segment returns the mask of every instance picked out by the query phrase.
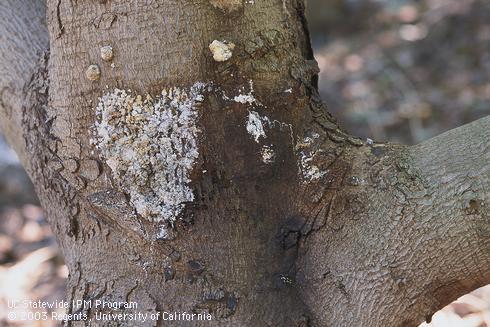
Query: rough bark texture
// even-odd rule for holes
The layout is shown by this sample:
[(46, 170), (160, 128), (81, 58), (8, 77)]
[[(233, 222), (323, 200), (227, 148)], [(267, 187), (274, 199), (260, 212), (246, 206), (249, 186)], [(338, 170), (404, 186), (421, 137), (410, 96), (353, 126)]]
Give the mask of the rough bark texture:
[[(456, 297), (490, 281), (488, 194), (490, 188), (489, 133), (490, 120), (486, 118), (413, 147), (363, 142), (341, 131), (318, 98), (315, 86), (317, 69), (309, 43), (302, 1), (127, 1), (80, 1), (48, 0), (47, 7), (50, 47), (34, 69), (33, 54), (46, 46), (27, 37), (1, 47), (1, 51), (13, 50), (17, 43), (28, 49), (22, 59), (28, 62), (0, 79), (3, 86), (16, 80), (17, 103), (1, 105), (2, 115), (22, 117), (12, 121), (17, 129), (3, 129), (18, 151), (28, 150), (23, 160), (35, 184), (70, 270), (68, 299), (138, 301), (141, 311), (211, 312), (214, 326), (413, 326)], [(192, 171), (190, 185), (196, 198), (189, 204), (164, 239), (159, 233), (163, 225), (136, 215), (134, 208), (100, 152), (90, 144), (99, 97), (117, 87), (137, 94), (157, 96), (166, 87), (189, 87), (200, 81), (208, 84), (199, 111), (199, 157)], [(235, 43), (231, 59), (216, 63), (207, 46), (215, 39)], [(254, 111), (265, 131), (256, 141), (247, 131), (247, 122)], [(6, 23), (0, 26), (11, 38), (31, 25)], [(7, 2), (2, 14), (10, 17), (16, 8), (32, 6), (30, 1)], [(110, 45), (114, 48), (113, 65), (100, 59), (100, 47)], [(101, 74), (98, 81), (87, 80), (84, 72), (91, 64), (98, 64)], [(232, 100), (239, 95), (253, 96), (254, 101)], [(273, 150), (273, 156), (264, 156), (264, 149)], [(11, 61), (7, 56), (0, 64), (8, 66)], [(162, 321), (135, 325), (163, 325)], [(84, 312), (93, 318), (94, 310)]]
[(22, 112), (21, 108), (24, 100), (23, 89), (30, 77), (41, 53), (48, 48), (49, 40), (46, 26), (44, 1), (35, 0), (27, 1), (5, 0), (0, 3), (0, 70), (1, 74), (0, 83), (0, 127), (8, 142), (15, 145), (16, 151), (21, 160), (25, 161), (25, 150), (22, 144), (22, 130), (20, 124), (22, 117)]
[[(490, 186), (489, 177), (489, 132), (490, 116), (446, 133), (413, 147), (397, 147), (382, 145), (361, 148), (353, 162), (351, 176), (355, 176), (356, 186), (345, 186), (332, 197), (326, 219), (322, 216), (324, 227), (307, 237), (298, 263), (301, 294), (313, 312), (322, 312), (321, 325), (349, 326), (354, 320), (362, 326), (418, 325), (424, 318), (429, 319), (434, 312), (454, 300), (457, 296), (487, 284), (490, 277), (490, 254), (488, 200)], [(349, 182), (349, 176), (344, 181)]]

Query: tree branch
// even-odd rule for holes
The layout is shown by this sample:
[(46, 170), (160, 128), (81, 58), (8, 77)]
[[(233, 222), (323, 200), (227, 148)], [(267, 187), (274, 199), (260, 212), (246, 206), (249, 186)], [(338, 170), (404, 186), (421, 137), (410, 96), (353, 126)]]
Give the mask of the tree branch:
[[(420, 285), (426, 288), (426, 296), (433, 299), (436, 309), (442, 307), (458, 297), (490, 282), (490, 218), (489, 214), (490, 170), (490, 115), (469, 124), (449, 131), (409, 149), (413, 161), (413, 167), (420, 175), (425, 187), (425, 194), (415, 201), (417, 215), (421, 227), (424, 225), (429, 227), (410, 241), (417, 246), (422, 258), (431, 258), (426, 263), (426, 268), (418, 274)], [(415, 230), (413, 236), (417, 235)]]
[(424, 319), (429, 319), (434, 312), (464, 294), (490, 282), (490, 222), (488, 212), (488, 198), (490, 187), (490, 116), (448, 132), (413, 147), (407, 147), (390, 144), (376, 144), (362, 147), (339, 159), (353, 164), (346, 174), (341, 189), (327, 188), (322, 198), (328, 200), (315, 219), (312, 231), (308, 234), (297, 264), (300, 270), (297, 277), (303, 299), (312, 310), (319, 313), (314, 319), (321, 325), (350, 325), (352, 321), (361, 326), (416, 326)]
[(31, 77), (41, 52), (48, 50), (49, 42), (45, 19), (46, 8), (43, 0), (2, 0), (0, 4), (0, 69), (1, 73), (0, 78), (0, 129), (19, 156), (22, 162), (25, 162), (25, 150), (22, 140), (21, 119), (22, 121), (23, 91), (24, 87)]

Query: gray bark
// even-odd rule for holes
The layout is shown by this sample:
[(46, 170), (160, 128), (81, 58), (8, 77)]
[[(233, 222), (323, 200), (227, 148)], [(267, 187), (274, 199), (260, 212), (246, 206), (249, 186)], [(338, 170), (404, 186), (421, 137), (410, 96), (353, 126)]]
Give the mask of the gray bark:
[(488, 199), (490, 186), (489, 141), (490, 116), (448, 132), (415, 146), (394, 148), (388, 145), (377, 145), (361, 150), (354, 160), (353, 168), (346, 180), (352, 175), (363, 182), (355, 186), (348, 186), (337, 192), (327, 203), (330, 212), (321, 224), (330, 227), (320, 229), (307, 238), (304, 253), (300, 257), (302, 295), (308, 305), (315, 312), (323, 312), (326, 303), (336, 303), (327, 309), (333, 310), (321, 318), (323, 326), (335, 321), (333, 325), (346, 326), (353, 321), (365, 326), (417, 325), (436, 311), (462, 295), (488, 283), (490, 258)]
[(32, 74), (40, 54), (48, 49), (49, 41), (46, 25), (44, 1), (37, 0), (27, 1), (5, 0), (0, 3), (0, 59), (0, 71), (2, 75), (0, 81), (0, 128), (10, 144), (15, 144), (15, 149), (21, 160), (25, 161), (25, 150), (22, 144), (22, 131), (19, 127), (22, 119), (23, 89)]
[[(19, 154), (35, 185), (70, 270), (68, 299), (101, 299), (138, 301), (143, 310), (210, 312), (215, 326), (414, 326), (458, 296), (490, 281), (488, 194), (490, 179), (488, 117), (413, 147), (384, 144), (367, 144), (341, 131), (319, 100), (315, 85), (317, 69), (310, 49), (301, 1), (258, 1), (254, 4), (237, 1), (168, 2), (152, 1), (50, 1), (47, 6), (50, 51), (36, 58), (35, 54), (47, 48), (41, 3), (28, 1), (2, 1), (0, 29), (6, 40), (0, 46), (0, 67), (8, 73), (1, 76), (2, 98), (0, 105), (3, 132)], [(101, 153), (90, 144), (99, 97), (115, 88), (130, 89), (136, 94), (157, 96), (164, 87), (189, 87), (198, 81), (209, 83), (199, 110), (199, 157), (191, 173), (194, 201), (187, 204), (165, 240), (155, 237), (162, 226), (137, 214), (121, 180), (116, 177)], [(208, 48), (213, 39), (234, 42), (233, 56), (226, 62), (215, 62)], [(262, 117), (266, 136), (255, 142), (245, 127), (252, 110)], [(259, 105), (229, 101), (229, 97), (250, 92), (250, 79)], [(99, 49), (108, 44), (114, 48), (114, 67), (100, 58)], [(101, 72), (100, 81), (91, 81), (84, 76), (86, 68), (97, 63)], [(268, 145), (274, 150), (274, 162), (264, 162), (260, 152)], [(93, 318), (94, 310), (83, 312)]]

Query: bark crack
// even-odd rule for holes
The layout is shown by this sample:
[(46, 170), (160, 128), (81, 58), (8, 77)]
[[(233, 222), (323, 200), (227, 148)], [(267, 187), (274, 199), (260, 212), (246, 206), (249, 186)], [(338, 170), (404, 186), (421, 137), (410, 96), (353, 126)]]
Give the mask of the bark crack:
[(56, 37), (56, 39), (60, 38), (64, 32), (64, 26), (62, 22), (60, 11), (60, 8), (62, 0), (58, 0), (56, 8), (56, 15), (58, 31)]

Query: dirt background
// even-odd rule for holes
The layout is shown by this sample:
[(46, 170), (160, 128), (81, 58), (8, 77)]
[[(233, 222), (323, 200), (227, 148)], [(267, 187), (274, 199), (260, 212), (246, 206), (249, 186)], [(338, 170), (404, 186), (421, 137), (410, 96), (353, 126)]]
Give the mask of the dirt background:
[[(375, 140), (414, 144), (437, 134), (490, 114), (490, 2), (486, 0), (421, 0), (417, 1), (349, 0), (309, 0), (308, 15), (313, 44), (320, 71), (320, 91), (330, 110), (351, 134)], [(0, 326), (57, 326), (56, 322), (13, 322), (8, 320), (7, 300), (20, 299), (55, 301), (64, 298), (66, 280), (68, 273), (27, 176), (16, 160), (15, 154), (0, 140)], [(490, 326), (490, 285), (462, 297), (434, 315), (431, 324), (423, 323), (423, 327), (477, 327)]]

